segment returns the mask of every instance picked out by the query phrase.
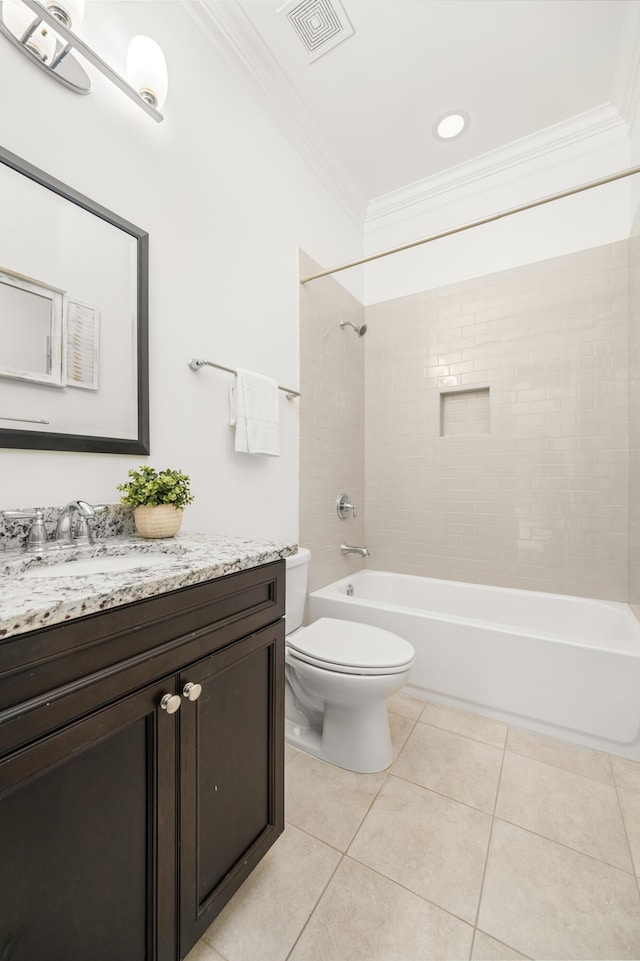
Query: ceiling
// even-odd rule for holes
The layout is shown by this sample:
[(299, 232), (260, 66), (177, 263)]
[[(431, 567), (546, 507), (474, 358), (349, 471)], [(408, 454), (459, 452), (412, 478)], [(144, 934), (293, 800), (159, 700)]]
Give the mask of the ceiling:
[[(286, 15), (301, 0), (241, 0), (237, 3), (208, 3), (232, 25), (236, 47), (243, 46), (245, 63), (293, 121), (297, 129), (332, 168), (361, 208), (378, 198), (597, 108), (618, 100), (626, 26), (640, 0), (342, 0), (355, 33), (311, 63), (308, 52)], [(459, 109), (469, 112), (471, 123), (461, 138), (442, 142), (433, 137), (432, 125), (444, 112)]]

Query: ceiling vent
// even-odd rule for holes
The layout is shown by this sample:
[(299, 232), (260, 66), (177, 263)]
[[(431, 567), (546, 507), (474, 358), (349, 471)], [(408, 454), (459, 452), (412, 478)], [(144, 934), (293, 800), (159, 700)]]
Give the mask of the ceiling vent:
[(336, 0), (294, 0), (281, 8), (302, 42), (309, 56), (309, 62), (314, 61), (353, 35), (354, 29), (341, 3)]

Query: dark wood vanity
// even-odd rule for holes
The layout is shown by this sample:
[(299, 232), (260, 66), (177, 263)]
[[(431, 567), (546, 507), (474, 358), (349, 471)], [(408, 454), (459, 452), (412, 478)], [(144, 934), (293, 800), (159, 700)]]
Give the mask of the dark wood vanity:
[(0, 640), (0, 958), (4, 961), (177, 961), (188, 952), (283, 830), (283, 725), (285, 561), (279, 561)]

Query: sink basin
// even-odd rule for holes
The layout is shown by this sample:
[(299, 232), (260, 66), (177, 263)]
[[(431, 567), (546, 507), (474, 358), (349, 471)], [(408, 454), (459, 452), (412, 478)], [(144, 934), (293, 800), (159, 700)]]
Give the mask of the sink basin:
[(116, 556), (103, 556), (85, 559), (71, 560), (49, 565), (44, 565), (30, 568), (21, 575), (22, 578), (34, 578), (73, 577), (114, 573), (136, 569), (162, 569), (175, 564), (178, 554), (157, 553)]

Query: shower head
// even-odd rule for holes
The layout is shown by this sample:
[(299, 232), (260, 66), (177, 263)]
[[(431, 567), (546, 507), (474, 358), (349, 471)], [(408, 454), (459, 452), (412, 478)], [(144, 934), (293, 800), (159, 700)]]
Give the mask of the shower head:
[(363, 337), (367, 330), (367, 325), (363, 324), (359, 326), (357, 326), (350, 322), (346, 321), (341, 321), (339, 325), (343, 330), (347, 327), (352, 327), (359, 337)]
[(358, 335), (359, 337), (363, 337), (367, 330), (367, 325), (363, 324), (359, 326), (354, 325), (352, 322), (346, 321), (340, 321), (339, 323), (330, 328), (326, 332), (321, 335), (324, 340), (332, 331), (339, 327), (343, 330), (347, 327), (351, 327)]

